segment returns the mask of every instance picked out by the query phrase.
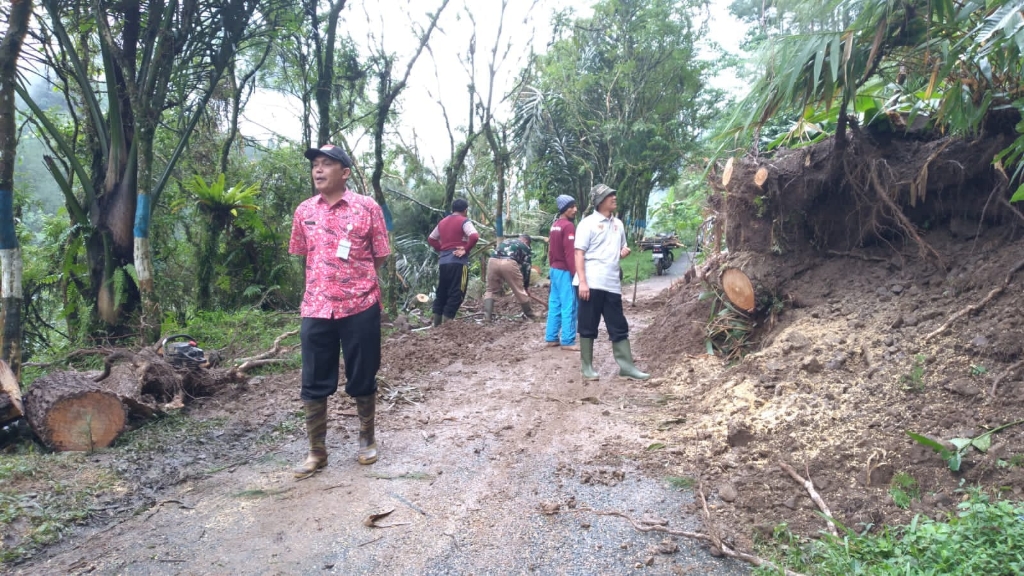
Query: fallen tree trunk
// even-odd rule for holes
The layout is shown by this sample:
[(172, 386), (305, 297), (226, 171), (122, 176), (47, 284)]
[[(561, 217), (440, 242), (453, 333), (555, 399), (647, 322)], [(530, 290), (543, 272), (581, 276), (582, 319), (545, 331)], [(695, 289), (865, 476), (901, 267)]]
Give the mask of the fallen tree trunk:
[(174, 366), (152, 348), (145, 348), (137, 352), (118, 350), (106, 356), (104, 372), (95, 379), (98, 386), (117, 395), (125, 405), (133, 419), (147, 419), (184, 406), (186, 399), (211, 396), (228, 384), (247, 381), (247, 375), (240, 369), (209, 369), (192, 365)]
[(813, 265), (813, 259), (807, 258), (796, 260), (772, 254), (743, 251), (745, 252), (724, 253), (710, 259), (694, 271), (697, 279), (709, 282), (722, 290), (736, 308), (745, 313), (766, 313), (773, 307), (791, 297), (789, 285), (793, 279)]
[(117, 395), (101, 389), (81, 372), (62, 371), (49, 374), (34, 381), (25, 398), (25, 413), (32, 430), (47, 447), (59, 451), (89, 451), (109, 446), (124, 429), (127, 419), (126, 410)]
[(0, 425), (3, 425), (24, 415), (24, 410), (20, 386), (13, 372), (5, 361), (0, 360)]

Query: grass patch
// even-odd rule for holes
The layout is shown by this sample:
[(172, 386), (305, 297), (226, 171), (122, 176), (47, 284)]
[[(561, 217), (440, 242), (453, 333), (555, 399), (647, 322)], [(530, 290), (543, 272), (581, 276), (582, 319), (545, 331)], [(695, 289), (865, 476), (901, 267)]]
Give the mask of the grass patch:
[(163, 451), (173, 446), (177, 446), (194, 441), (206, 435), (209, 431), (223, 426), (227, 422), (227, 418), (217, 418), (206, 420), (196, 420), (181, 412), (177, 411), (149, 422), (141, 427), (123, 434), (114, 442), (114, 447), (130, 452), (146, 452)]
[(268, 489), (253, 489), (243, 490), (232, 495), (236, 498), (249, 499), (259, 499), (277, 496), (288, 492), (292, 490), (289, 486), (288, 488)]
[(916, 479), (906, 473), (901, 472), (894, 476), (891, 483), (889, 493), (896, 505), (902, 509), (906, 509), (910, 507), (911, 503), (916, 500), (920, 500), (920, 489)]
[(6, 454), (0, 462), (0, 552), (0, 565), (23, 560), (44, 546), (56, 542), (74, 526), (84, 523), (90, 516), (99, 494), (113, 492), (120, 489), (118, 478), (113, 472), (88, 465), (87, 456), (82, 453), (41, 454), (30, 448), (19, 454)]
[[(642, 281), (655, 275), (655, 269), (650, 251), (640, 251), (639, 246), (630, 246), (631, 250), (631, 254), (619, 262), (624, 274), (622, 282), (624, 290), (627, 286), (631, 287), (635, 277)], [(637, 269), (637, 262), (639, 262), (639, 272)], [(673, 266), (680, 265), (674, 262)], [(679, 249), (674, 252), (680, 252)]]
[(666, 480), (673, 489), (681, 491), (692, 491), (696, 484), (696, 479), (689, 477), (681, 477), (671, 476), (666, 478)]
[(905, 390), (916, 392), (922, 392), (925, 388), (924, 378), (926, 358), (924, 355), (919, 354), (915, 356), (913, 364), (909, 372), (901, 377), (900, 380)]
[[(932, 574), (936, 575), (969, 576), (984, 574), (988, 576), (1024, 574), (1024, 505), (1006, 500), (994, 501), (976, 489), (970, 492), (968, 500), (960, 504), (957, 512), (940, 522), (918, 515), (908, 526), (884, 527), (879, 534), (858, 534), (842, 526), (840, 538), (823, 534), (820, 540), (803, 543), (783, 525), (777, 527), (772, 539), (759, 545), (759, 553), (794, 571), (824, 576)], [(766, 568), (758, 568), (752, 573), (760, 575), (778, 574)]]

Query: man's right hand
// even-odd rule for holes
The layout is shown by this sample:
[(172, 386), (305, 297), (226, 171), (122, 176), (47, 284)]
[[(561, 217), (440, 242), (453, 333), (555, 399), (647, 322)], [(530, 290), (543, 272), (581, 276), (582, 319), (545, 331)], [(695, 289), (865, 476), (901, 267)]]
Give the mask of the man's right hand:
[(589, 288), (585, 281), (581, 281), (578, 288), (578, 294), (580, 299), (585, 301), (589, 300), (590, 292)]
[(453, 255), (460, 258), (464, 256), (466, 253), (465, 249), (462, 247), (458, 247), (453, 250)]

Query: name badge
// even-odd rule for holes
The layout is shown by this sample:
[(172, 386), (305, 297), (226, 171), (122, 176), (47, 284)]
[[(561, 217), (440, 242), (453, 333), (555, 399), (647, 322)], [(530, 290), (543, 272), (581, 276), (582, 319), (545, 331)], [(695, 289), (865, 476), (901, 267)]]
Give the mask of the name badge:
[(336, 254), (337, 257), (346, 261), (349, 257), (349, 255), (352, 244), (348, 239), (343, 239), (339, 241), (339, 242)]

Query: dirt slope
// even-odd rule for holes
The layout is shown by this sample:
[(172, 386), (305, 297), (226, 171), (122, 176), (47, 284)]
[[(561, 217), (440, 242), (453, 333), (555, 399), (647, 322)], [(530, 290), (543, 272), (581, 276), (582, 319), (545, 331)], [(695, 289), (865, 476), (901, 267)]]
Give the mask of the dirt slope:
[[(936, 453), (912, 441), (905, 431), (921, 433), (946, 444), (952, 438), (970, 438), (1024, 417), (1021, 357), (1024, 350), (1023, 270), (1012, 276), (1006, 290), (944, 332), (927, 339), (953, 315), (984, 300), (1024, 258), (1020, 227), (1010, 226), (979, 230), (977, 223), (955, 222), (924, 237), (953, 267), (947, 273), (917, 259), (918, 247), (878, 247), (850, 255), (804, 263), (808, 270), (786, 286), (790, 303), (763, 339), (760, 350), (731, 367), (703, 354), (703, 327), (708, 317), (708, 305), (697, 300), (698, 286), (677, 286), (666, 297), (666, 311), (637, 339), (642, 351), (659, 350), (652, 358), (662, 376), (667, 402), (649, 415), (651, 423), (684, 417), (686, 422), (654, 433), (653, 438), (667, 446), (666, 457), (650, 458), (650, 465), (662, 467), (667, 459), (675, 475), (699, 474), (718, 495), (715, 514), (742, 548), (783, 521), (798, 534), (813, 536), (826, 527), (806, 491), (778, 467), (782, 461), (811, 476), (824, 500), (842, 523), (857, 530), (907, 522), (918, 512), (938, 517), (954, 509), (968, 488), (978, 486), (992, 494), (1019, 499), (1024, 488), (1024, 426), (1014, 426), (994, 434), (988, 452), (966, 448), (960, 472), (952, 472)], [(910, 496), (908, 508), (897, 507), (889, 491), (895, 485)], [(988, 394), (1001, 377), (993, 397)]]
[[(147, 496), (134, 516), (124, 513), (94, 525), (55, 548), (9, 571), (20, 574), (69, 573), (112, 574), (514, 574), (620, 574), (642, 567), (649, 574), (743, 574), (748, 566), (715, 558), (694, 542), (636, 531), (622, 519), (592, 514), (585, 509), (612, 510), (681, 530), (700, 530), (699, 518), (691, 512), (692, 493), (670, 487), (665, 469), (640, 470), (638, 460), (652, 442), (642, 417), (665, 398), (657, 389), (613, 377), (616, 370), (607, 340), (596, 346), (602, 381), (584, 385), (578, 377), (578, 354), (543, 346), (543, 325), (507, 316), (491, 327), (470, 319), (446, 324), (439, 329), (399, 334), (386, 341), (378, 429), (381, 460), (368, 468), (355, 463), (356, 420), (350, 402), (333, 400), (328, 442), (331, 464), (311, 479), (295, 483), (288, 469), (304, 455), (305, 439), (298, 424), (297, 374), (261, 379), (235, 394), (201, 401), (192, 408), (194, 418), (223, 418), (225, 423), (193, 442), (172, 446), (143, 462), (108, 462), (98, 454), (95, 465), (115, 465), (140, 479), (133, 492)], [(628, 311), (635, 327), (641, 326), (657, 311), (642, 290), (640, 305)], [(274, 428), (291, 428), (290, 442), (268, 446), (261, 441)], [(363, 524), (369, 514), (394, 510), (373, 529)], [(501, 310), (515, 310), (511, 302), (502, 302)]]

